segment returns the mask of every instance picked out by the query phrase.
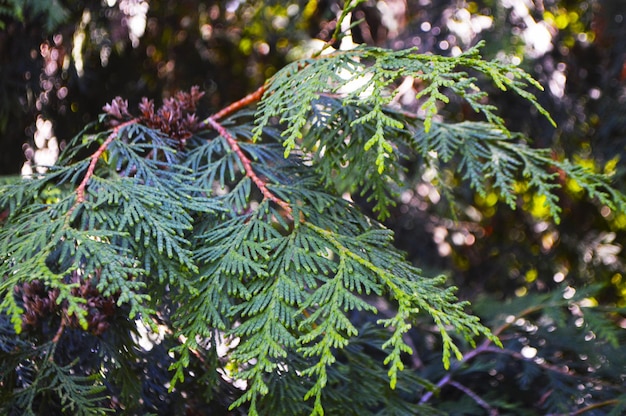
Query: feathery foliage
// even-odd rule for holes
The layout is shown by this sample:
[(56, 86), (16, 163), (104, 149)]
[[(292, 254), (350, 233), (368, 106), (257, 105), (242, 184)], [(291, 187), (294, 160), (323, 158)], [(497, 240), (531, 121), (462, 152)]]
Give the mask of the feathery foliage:
[[(68, 144), (58, 163), (45, 173), (0, 187), (0, 209), (4, 212), (0, 232), (0, 307), (2, 322), (2, 395), (8, 411), (35, 412), (35, 403), (50, 401), (75, 414), (96, 414), (133, 408), (142, 395), (133, 380), (146, 381), (133, 370), (146, 355), (131, 340), (143, 324), (159, 335), (171, 356), (169, 394), (194, 379), (206, 387), (206, 399), (249, 414), (436, 414), (437, 410), (415, 396), (416, 389), (432, 395), (440, 386), (402, 370), (414, 348), (407, 342), (407, 331), (427, 316), (440, 338), (444, 368), (462, 361), (465, 347), (478, 351), (474, 340), (481, 337), (486, 346), (502, 344), (455, 296), (455, 287), (446, 287), (444, 276), (428, 277), (393, 247), (393, 234), (341, 195), (357, 192), (373, 201), (380, 218), (385, 218), (403, 181), (402, 159), (418, 156), (435, 164), (454, 163), (478, 194), (492, 188), (513, 208), (519, 181), (541, 194), (553, 217), (558, 220), (558, 172), (563, 172), (605, 205), (624, 212), (626, 197), (609, 186), (608, 179), (565, 161), (553, 160), (548, 151), (530, 148), (520, 135), (510, 132), (478, 86), (480, 75), (526, 99), (551, 120), (527, 88), (540, 85), (519, 68), (479, 57), (479, 45), (456, 57), (424, 55), (413, 49), (400, 51), (364, 47), (322, 54), (287, 65), (255, 93), (201, 122), (194, 113), (202, 93), (195, 88), (166, 100), (159, 109), (145, 99), (134, 116), (120, 97), (105, 107), (105, 114)], [(394, 82), (412, 76), (424, 85), (418, 95), (423, 115), (407, 114), (392, 108)], [(464, 99), (485, 121), (450, 124), (439, 119), (439, 110), (453, 95)], [(89, 363), (68, 359), (76, 339), (88, 340), (98, 358)], [(619, 341), (606, 321), (591, 312), (588, 322), (613, 345)], [(365, 377), (358, 393), (351, 380)], [(256, 111), (242, 110), (242, 106), (257, 103)], [(126, 351), (113, 347), (122, 341)], [(149, 389), (163, 389), (166, 381)]]

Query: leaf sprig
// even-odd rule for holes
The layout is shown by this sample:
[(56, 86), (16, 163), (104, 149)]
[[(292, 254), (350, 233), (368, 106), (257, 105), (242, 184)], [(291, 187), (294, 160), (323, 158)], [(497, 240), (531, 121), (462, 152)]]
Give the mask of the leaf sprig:
[[(9, 319), (15, 333), (27, 337), (32, 329), (26, 316), (36, 317), (55, 329), (47, 341), (56, 347), (77, 331), (95, 333), (93, 293), (114, 303), (111, 314), (126, 322), (139, 318), (152, 328), (167, 322), (173, 376), (170, 392), (191, 376), (190, 364), (200, 362), (214, 384), (227, 375), (246, 385), (229, 403), (230, 409), (243, 408), (251, 415), (293, 412), (321, 415), (333, 408), (333, 387), (342, 386), (342, 372), (349, 372), (345, 361), (355, 360), (379, 384), (361, 410), (368, 414), (387, 401), (399, 409), (430, 409), (402, 396), (406, 355), (413, 351), (404, 338), (416, 320), (428, 315), (441, 335), (444, 367), (462, 358), (461, 341), (475, 348), (476, 336), (499, 345), (499, 340), (455, 296), (443, 276), (427, 277), (393, 247), (393, 234), (343, 196), (357, 192), (372, 201), (381, 218), (387, 217), (404, 180), (403, 160), (413, 155), (455, 166), (479, 195), (494, 187), (509, 206), (516, 206), (516, 182), (523, 180), (544, 198), (554, 219), (559, 220), (558, 179), (561, 170), (605, 205), (625, 210), (626, 196), (612, 189), (606, 178), (564, 161), (554, 160), (549, 151), (530, 148), (520, 135), (510, 132), (478, 86), (477, 73), (524, 98), (551, 120), (527, 87), (540, 85), (517, 67), (480, 58), (480, 44), (455, 58), (364, 47), (318, 56), (288, 65), (255, 92), (199, 123), (192, 113), (201, 94), (196, 90), (169, 101), (157, 112), (149, 101), (141, 103), (141, 117), (133, 118), (122, 98), (105, 107), (108, 114), (74, 139), (58, 165), (39, 177), (0, 187), (0, 212), (8, 211), (0, 229), (0, 311)], [(64, 395), (99, 393), (104, 374), (91, 368), (87, 378), (70, 378), (71, 366), (54, 362), (52, 386)], [(392, 108), (394, 82), (407, 76), (419, 80), (422, 117)], [(451, 124), (440, 121), (440, 110), (454, 95), (463, 98), (485, 121)], [(44, 306), (17, 294), (36, 281), (56, 304)], [(137, 360), (132, 354), (103, 352), (99, 365)], [(219, 358), (216, 344), (224, 339), (238, 340)], [(356, 352), (365, 343), (378, 353), (378, 360)], [(286, 403), (269, 398), (272, 388)], [(257, 103), (255, 113), (242, 108)], [(122, 333), (129, 338), (132, 330), (125, 326)], [(179, 125), (177, 135), (166, 129)], [(19, 363), (2, 371), (14, 372)]]

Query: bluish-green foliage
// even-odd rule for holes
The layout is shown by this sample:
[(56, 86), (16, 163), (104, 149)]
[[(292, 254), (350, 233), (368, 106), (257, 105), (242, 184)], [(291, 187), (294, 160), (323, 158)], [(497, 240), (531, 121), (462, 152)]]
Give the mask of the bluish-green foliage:
[[(393, 234), (341, 195), (360, 192), (372, 201), (383, 219), (403, 181), (402, 159), (417, 155), (435, 165), (453, 163), (480, 195), (493, 188), (512, 208), (516, 206), (516, 182), (523, 182), (543, 196), (553, 218), (559, 219), (557, 168), (610, 208), (624, 211), (625, 197), (611, 188), (606, 178), (550, 157), (549, 152), (530, 148), (519, 134), (510, 133), (469, 70), (521, 96), (550, 118), (527, 88), (538, 84), (519, 68), (481, 59), (477, 47), (451, 58), (375, 48), (358, 48), (294, 62), (269, 80), (256, 112), (241, 111), (218, 123), (221, 129), (212, 130), (213, 117), (195, 125), (194, 135), (171, 138), (145, 120), (112, 111), (73, 140), (57, 164), (44, 174), (0, 187), (0, 208), (6, 213), (0, 229), (0, 308), (5, 330), (19, 339), (2, 338), (2, 375), (15, 374), (27, 360), (33, 370), (2, 385), (5, 409), (33, 412), (34, 404), (52, 400), (75, 414), (103, 413), (106, 395), (118, 394), (123, 400), (139, 402), (131, 381), (141, 355), (129, 344), (126, 352), (105, 347), (107, 342), (130, 341), (134, 320), (141, 320), (157, 333), (164, 326), (171, 359), (171, 393), (194, 377), (205, 387), (208, 400), (214, 400), (227, 379), (239, 380), (242, 389), (229, 395), (229, 407), (255, 414), (432, 414), (436, 412), (415, 395), (415, 390), (435, 392), (434, 382), (403, 372), (412, 349), (405, 336), (415, 323), (429, 322), (441, 341), (444, 367), (463, 360), (462, 350), (480, 338), (490, 345), (500, 345), (498, 339), (457, 298), (442, 276), (428, 277), (393, 247)], [(24, 349), (41, 343), (52, 350), (85, 332), (98, 355), (92, 366), (81, 366), (51, 352), (34, 350), (35, 358), (26, 358)], [(421, 79), (422, 118), (390, 108), (393, 82), (407, 76)], [(453, 94), (464, 99), (485, 121), (450, 124), (438, 119), (438, 110)], [(601, 315), (590, 315), (588, 322), (613, 345), (619, 341)], [(227, 352), (217, 351), (224, 342)]]

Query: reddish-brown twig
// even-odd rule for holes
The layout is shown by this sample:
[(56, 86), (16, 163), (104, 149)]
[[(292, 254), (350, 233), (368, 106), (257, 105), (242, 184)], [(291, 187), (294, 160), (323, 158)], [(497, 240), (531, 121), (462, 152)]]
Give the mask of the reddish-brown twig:
[(60, 339), (62, 335), (67, 324), (67, 319), (68, 319), (66, 314), (64, 310), (62, 313), (61, 320), (59, 327), (52, 340), (52, 342), (56, 344)]
[(90, 163), (84, 177), (79, 185), (76, 189), (76, 200), (75, 204), (68, 212), (68, 216), (72, 213), (76, 206), (84, 202), (85, 200), (85, 194), (86, 188), (90, 179), (93, 175), (96, 165), (99, 159), (106, 150), (112, 141), (118, 137), (119, 131), (123, 128), (136, 123), (138, 119), (134, 119), (122, 123), (114, 127), (113, 129), (107, 138), (100, 146), (90, 157)]
[(236, 139), (217, 121), (239, 110), (244, 107), (260, 101), (267, 90), (267, 84), (264, 84), (255, 91), (247, 95), (241, 99), (229, 105), (205, 120), (200, 125), (208, 126), (217, 131), (221, 136), (225, 138), (230, 147), (237, 155), (244, 167), (245, 175), (249, 177), (261, 192), (264, 197), (275, 203), (283, 209), (289, 215), (291, 216), (292, 210), (289, 204), (276, 196), (267, 188), (267, 184), (254, 171), (250, 159), (244, 154)]
[(245, 175), (249, 177), (261, 192), (264, 197), (275, 203), (285, 210), (287, 214), (291, 215), (292, 210), (289, 204), (276, 196), (267, 188), (267, 184), (254, 171), (250, 159), (245, 154), (240, 147), (236, 139), (218, 122), (213, 117), (209, 117), (205, 122), (222, 136), (226, 139), (227, 143), (239, 158), (244, 167)]
[(247, 95), (241, 99), (229, 105), (210, 117), (201, 124), (210, 124), (209, 119), (216, 121), (235, 112), (244, 107), (253, 103), (260, 101), (267, 88), (267, 84), (264, 84), (255, 91)]

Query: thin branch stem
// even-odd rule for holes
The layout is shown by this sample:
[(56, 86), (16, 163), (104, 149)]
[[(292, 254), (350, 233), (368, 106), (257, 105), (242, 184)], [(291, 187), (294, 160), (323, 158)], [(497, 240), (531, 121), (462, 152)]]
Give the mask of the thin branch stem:
[(557, 366), (545, 363), (539, 363), (524, 356), (519, 352), (506, 349), (502, 349), (494, 347), (488, 346), (480, 351), (482, 352), (489, 352), (493, 353), (498, 354), (508, 355), (518, 360), (531, 362), (540, 367), (547, 370), (561, 374), (567, 376), (572, 376), (571, 373)]
[(523, 310), (513, 319), (509, 320), (494, 330), (493, 333), (494, 335), (499, 337), (502, 332), (511, 327), (514, 322), (523, 317), (539, 311), (548, 307), (555, 306), (560, 306), (552, 303), (545, 303), (543, 304), (531, 306)]
[[(354, 0), (346, 3), (337, 18), (336, 26), (334, 31), (331, 36), (313, 56), (315, 58), (319, 57), (327, 48), (331, 47), (333, 43), (337, 42), (341, 38), (341, 34), (345, 32), (349, 37), (352, 27), (358, 25), (358, 21), (354, 24), (350, 24), (350, 17), (353, 11), (358, 5), (365, 0)], [(342, 24), (348, 19), (346, 25)]]
[(67, 316), (65, 312), (62, 312), (61, 321), (59, 327), (52, 340), (53, 344), (57, 344), (61, 337), (67, 324)]
[(236, 153), (243, 165), (245, 173), (259, 189), (264, 197), (272, 201), (285, 210), (290, 216), (292, 211), (290, 205), (275, 195), (267, 188), (267, 184), (254, 172), (250, 160), (241, 149), (237, 141), (218, 121), (218, 120), (227, 116), (239, 110), (244, 107), (257, 102), (261, 100), (267, 89), (267, 84), (264, 84), (255, 91), (219, 111), (202, 122), (201, 125), (210, 127), (217, 131), (221, 136), (225, 138), (231, 149)]
[(260, 101), (267, 89), (267, 84), (264, 84), (255, 91), (247, 95), (241, 99), (235, 102), (224, 108), (212, 116), (202, 122), (201, 125), (210, 125), (210, 118), (214, 121), (221, 119), (237, 111), (244, 107), (254, 103)]
[(611, 406), (619, 404), (619, 400), (615, 399), (611, 399), (601, 402), (591, 404), (585, 407), (569, 413), (560, 415), (550, 415), (553, 416), (576, 416), (581, 415), (592, 410), (593, 410), (607, 406)]
[[(480, 345), (463, 356), (463, 359), (457, 362), (450, 370), (447, 374), (442, 377), (436, 385), (438, 391), (439, 389), (451, 383), (454, 370), (479, 355), (486, 352), (491, 352), (506, 353), (509, 351), (497, 348), (490, 345), (492, 341), (488, 338), (483, 341)], [(548, 305), (536, 305), (528, 308), (520, 312), (516, 319), (518, 319), (522, 317), (535, 312), (547, 306)], [(509, 328), (514, 320), (507, 322), (495, 329), (492, 333), (498, 338), (502, 332)], [(420, 398), (420, 404), (428, 402), (434, 394), (434, 391), (428, 391)]]
[(473, 391), (467, 387), (455, 381), (451, 381), (449, 384), (454, 387), (458, 389), (474, 400), (475, 402), (486, 410), (490, 416), (494, 416), (498, 415), (498, 410), (491, 406), (483, 399), (477, 394)]
[(508, 355), (518, 360), (532, 363), (545, 370), (560, 374), (569, 377), (575, 377), (580, 380), (586, 380), (594, 382), (594, 384), (606, 386), (608, 388), (614, 387), (613, 385), (607, 382), (600, 380), (596, 377), (588, 375), (576, 373), (575, 371), (568, 371), (559, 366), (543, 362), (538, 362), (530, 358), (525, 357), (519, 352), (506, 349), (502, 349), (492, 346), (487, 346), (479, 351), (479, 353), (491, 353), (504, 355)]
[(86, 173), (78, 187), (76, 189), (76, 201), (73, 207), (68, 212), (68, 218), (74, 210), (76, 206), (84, 202), (85, 200), (85, 194), (86, 188), (94, 172), (97, 163), (99, 159), (106, 150), (110, 144), (112, 142), (117, 138), (120, 130), (130, 125), (137, 123), (138, 119), (134, 119), (122, 123), (114, 127), (108, 137), (90, 157), (91, 160)]
[(276, 196), (267, 188), (267, 184), (254, 171), (250, 159), (245, 154), (240, 147), (236, 139), (218, 122), (213, 117), (209, 117), (205, 122), (211, 127), (217, 131), (221, 136), (225, 138), (230, 147), (239, 158), (243, 165), (246, 176), (248, 176), (258, 188), (264, 197), (275, 203), (285, 210), (288, 215), (291, 215), (292, 210), (289, 204)]

